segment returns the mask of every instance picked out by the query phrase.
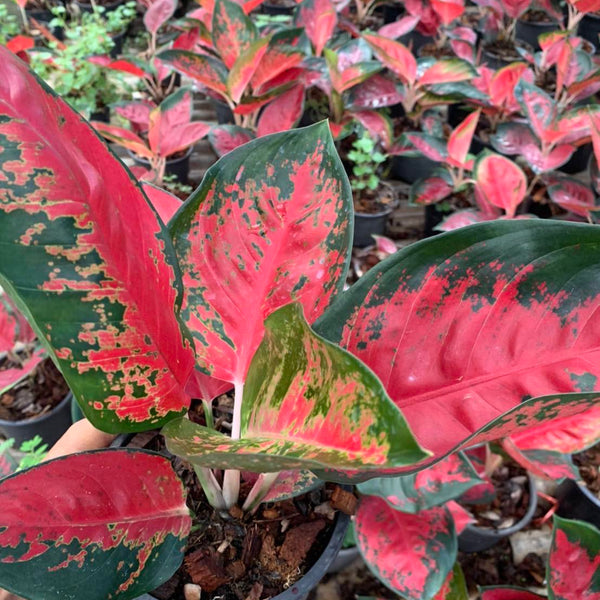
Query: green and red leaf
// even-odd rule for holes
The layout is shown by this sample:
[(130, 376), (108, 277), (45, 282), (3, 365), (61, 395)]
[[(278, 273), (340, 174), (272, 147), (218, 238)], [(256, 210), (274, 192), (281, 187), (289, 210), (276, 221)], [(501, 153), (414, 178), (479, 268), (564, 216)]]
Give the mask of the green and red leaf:
[(465, 169), (468, 152), (469, 153), (474, 133), (478, 123), (480, 111), (475, 111), (466, 117), (451, 133), (448, 140), (447, 147), (448, 159), (452, 166)]
[(210, 56), (197, 54), (188, 51), (180, 50), (167, 50), (160, 53), (157, 58), (168, 64), (181, 73), (188, 76), (202, 84), (208, 88), (223, 95), (227, 94), (227, 79), (228, 73), (224, 64), (219, 60)]
[(522, 450), (513, 442), (510, 437), (502, 441), (502, 447), (514, 460), (531, 474), (539, 477), (557, 481), (565, 477), (576, 480), (580, 478), (579, 472), (569, 455), (559, 453), (554, 451), (542, 450)]
[(148, 182), (141, 182), (142, 188), (147, 198), (158, 214), (163, 223), (167, 224), (172, 217), (182, 205), (182, 201), (177, 197), (167, 191)]
[(436, 61), (433, 65), (426, 69), (419, 78), (419, 86), (444, 84), (465, 81), (477, 76), (477, 72), (473, 66), (467, 61), (459, 59), (445, 59)]
[(200, 365), (213, 376), (223, 380), (242, 383), (251, 359), (262, 337), (264, 319), (274, 310), (291, 301), (302, 302), (308, 321), (312, 322), (322, 313), (343, 284), (349, 257), (351, 194), (349, 184), (325, 122), (313, 126), (257, 139), (229, 153), (209, 169), (202, 184), (171, 223), (170, 227), (184, 281), (184, 297), (182, 314), (194, 338)]
[(586, 185), (578, 179), (565, 177), (560, 179), (557, 183), (548, 187), (547, 190), (551, 200), (566, 210), (587, 218), (591, 212), (598, 209), (596, 198), (589, 185)]
[(373, 479), (358, 485), (358, 489), (363, 495), (377, 496), (385, 500), (392, 509), (414, 514), (422, 510), (438, 506), (460, 496), (469, 489), (482, 483), (468, 459), (459, 453), (454, 453), (432, 466), (417, 473), (409, 475)]
[(588, 523), (564, 519), (554, 516), (553, 527), (553, 533), (547, 570), (548, 592), (548, 600), (600, 600), (600, 531)]
[(263, 37), (252, 44), (236, 61), (229, 73), (227, 81), (227, 86), (229, 94), (234, 103), (238, 103), (246, 90), (259, 64), (267, 50), (269, 42), (269, 37)]
[(372, 34), (364, 34), (364, 38), (370, 45), (381, 62), (401, 79), (402, 83), (412, 86), (417, 78), (417, 63), (411, 51), (405, 46), (399, 42), (380, 36)]
[(30, 73), (25, 64), (0, 47), (0, 165), (3, 175), (0, 185), (0, 229), (4, 244), (0, 256), (1, 283), (22, 309), (61, 370), (87, 417), (98, 427), (107, 431), (133, 431), (159, 425), (186, 409), (190, 400), (183, 390), (195, 359), (176, 315), (180, 301), (180, 282), (174, 267), (175, 255), (168, 235), (148, 201), (122, 164), (115, 158), (85, 121)]
[(549, 95), (534, 85), (522, 79), (515, 87), (515, 96), (519, 102), (523, 112), (528, 122), (538, 139), (546, 143), (551, 143), (555, 141), (560, 134), (554, 129), (554, 122), (557, 115), (557, 111), (555, 103)]
[(304, 59), (304, 55), (299, 49), (286, 46), (270, 45), (262, 58), (255, 71), (251, 81), (251, 86), (255, 93), (262, 93), (262, 88), (288, 70), (299, 66)]
[(314, 46), (316, 56), (321, 56), (326, 43), (332, 38), (337, 22), (337, 13), (334, 5), (331, 0), (304, 0), (298, 6), (295, 18), (295, 26), (304, 27), (306, 34)]
[(118, 449), (76, 454), (56, 459), (0, 480), (0, 499), (2, 506), (2, 529), (0, 533), (0, 577), (3, 587), (17, 594), (37, 600), (72, 597), (85, 589), (86, 599), (105, 600), (118, 591), (119, 598), (132, 599), (168, 579), (181, 563), (185, 541), (191, 524), (183, 487), (172, 468), (169, 459), (154, 453)]
[(212, 24), (212, 34), (213, 44), (219, 56), (227, 68), (231, 69), (237, 61), (249, 51), (252, 45), (257, 39), (257, 31), (252, 21), (246, 14), (240, 4), (229, 0), (215, 0)]
[(497, 587), (486, 587), (481, 589), (481, 600), (546, 600), (546, 597), (527, 590), (522, 588), (503, 586), (499, 586)]
[(300, 85), (296, 85), (276, 98), (276, 99), (266, 106), (260, 116), (257, 128), (257, 137), (289, 130), (293, 128), (301, 118), (304, 108), (304, 86)]
[(410, 202), (418, 204), (429, 205), (440, 201), (449, 196), (453, 190), (453, 186), (442, 177), (434, 176), (424, 179), (419, 179), (411, 186), (410, 195)]
[(457, 551), (457, 542), (452, 517), (444, 507), (438, 507), (413, 515), (391, 509), (382, 499), (372, 496), (363, 496), (360, 501), (355, 523), (357, 545), (368, 567), (378, 579), (395, 592), (408, 600), (430, 600), (439, 591), (453, 567)]
[(447, 578), (439, 592), (435, 596), (433, 600), (469, 600), (469, 595), (464, 574), (459, 562), (456, 562), (452, 571), (448, 574)]
[[(572, 394), (580, 389), (570, 374), (587, 373), (597, 376), (600, 371), (597, 320), (592, 317), (600, 304), (600, 231), (594, 226), (545, 220), (493, 221), (445, 234), (401, 250), (366, 273), (355, 285), (339, 296), (316, 326), (316, 331), (349, 350), (375, 371), (422, 444), (439, 458), (464, 445), (509, 436), (522, 427), (587, 410), (600, 396), (599, 392)], [(436, 413), (435, 422), (425, 416)]]
[(209, 140), (216, 154), (221, 157), (227, 154), (236, 148), (256, 138), (252, 131), (242, 127), (233, 125), (218, 125), (213, 127), (209, 133)]
[(265, 321), (264, 336), (253, 358), (244, 387), (241, 417), (241, 439), (236, 440), (185, 419), (171, 421), (162, 430), (169, 450), (195, 464), (217, 468), (235, 468), (258, 472), (272, 472), (290, 469), (351, 469), (374, 475), (383, 469), (415, 463), (428, 456), (415, 442), (400, 412), (394, 405), (373, 373), (352, 355), (315, 334), (304, 319), (300, 304), (293, 303), (276, 310)]
[(153, 34), (156, 34), (160, 27), (166, 23), (173, 15), (177, 6), (177, 0), (154, 0), (145, 13), (143, 19), (146, 29)]
[(114, 142), (119, 145), (130, 150), (141, 157), (149, 159), (153, 158), (153, 153), (143, 139), (130, 130), (117, 126), (97, 121), (93, 121), (91, 124), (97, 132), (107, 139)]
[[(527, 179), (525, 174), (515, 162), (503, 156), (489, 152), (485, 153), (477, 159), (474, 169), (474, 176), (478, 190), (489, 203), (504, 210), (508, 218), (514, 217), (518, 206), (525, 198), (527, 191)], [(502, 185), (497, 184), (502, 181)]]

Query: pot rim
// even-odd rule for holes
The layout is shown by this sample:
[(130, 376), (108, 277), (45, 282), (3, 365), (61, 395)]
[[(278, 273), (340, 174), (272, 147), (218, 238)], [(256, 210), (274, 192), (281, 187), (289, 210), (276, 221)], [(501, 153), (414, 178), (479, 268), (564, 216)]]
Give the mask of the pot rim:
[(65, 405), (65, 404), (70, 403), (73, 398), (73, 394), (70, 389), (63, 399), (53, 408), (51, 410), (40, 416), (28, 417), (30, 418), (13, 421), (0, 419), (0, 425), (2, 426), (18, 428), (28, 426), (34, 423), (42, 423), (49, 419), (57, 411)]

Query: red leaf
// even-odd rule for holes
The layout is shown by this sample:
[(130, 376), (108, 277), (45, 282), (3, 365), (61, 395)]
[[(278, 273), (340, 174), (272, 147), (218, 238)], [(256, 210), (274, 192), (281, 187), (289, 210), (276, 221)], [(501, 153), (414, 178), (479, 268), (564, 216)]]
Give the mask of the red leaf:
[(380, 142), (384, 148), (389, 148), (392, 142), (393, 132), (390, 120), (383, 114), (373, 110), (371, 111), (364, 110), (362, 111), (353, 112), (352, 115), (369, 133), (371, 137)]
[(275, 47), (269, 46), (259, 63), (255, 71), (251, 81), (251, 85), (255, 93), (262, 93), (262, 88), (283, 73), (288, 70), (298, 66), (304, 58), (303, 53), (297, 50), (292, 50), (288, 48)]
[(399, 77), (403, 83), (410, 85), (414, 84), (417, 76), (417, 65), (416, 60), (409, 49), (401, 43), (373, 34), (364, 34), (364, 38), (371, 46), (382, 63)]
[(34, 39), (28, 36), (22, 35), (17, 35), (9, 40), (6, 44), (6, 46), (12, 53), (17, 54), (26, 51), (34, 47), (35, 43)]
[(482, 589), (481, 600), (546, 600), (545, 596), (541, 596), (537, 594), (524, 589), (503, 587), (497, 588), (486, 588)]
[(426, 70), (419, 79), (419, 86), (442, 84), (464, 81), (472, 78), (476, 73), (473, 68), (468, 62), (458, 59), (448, 59), (446, 60), (440, 60), (436, 62)]
[(215, 2), (212, 24), (212, 34), (214, 47), (227, 68), (231, 69), (238, 59), (246, 54), (257, 38), (255, 27), (238, 4), (227, 0), (219, 0)]
[(232, 389), (232, 384), (209, 376), (202, 373), (196, 369), (192, 373), (188, 381), (186, 392), (193, 398), (210, 401), (222, 394)]
[(553, 124), (556, 117), (556, 106), (551, 97), (535, 86), (524, 81), (520, 81), (515, 88), (515, 94), (521, 105), (531, 127), (538, 139), (543, 142), (552, 143), (557, 133), (553, 130)]
[(412, 31), (419, 22), (420, 18), (418, 15), (407, 15), (396, 21), (383, 26), (379, 29), (377, 33), (379, 36), (391, 39), (397, 39)]
[(448, 152), (448, 156), (451, 161), (452, 166), (464, 168), (466, 159), (469, 152), (475, 130), (479, 119), (480, 111), (475, 111), (465, 118), (458, 127), (453, 130), (449, 137), (447, 145)]
[(590, 187), (575, 179), (568, 178), (563, 178), (556, 184), (549, 187), (548, 192), (551, 200), (563, 208), (576, 214), (584, 217), (588, 217), (590, 212), (597, 209), (595, 196)]
[(171, 65), (177, 70), (202, 84), (208, 88), (222, 95), (226, 95), (227, 89), (226, 80), (227, 72), (222, 62), (210, 56), (204, 56), (181, 50), (169, 50), (162, 52), (159, 56), (160, 60)]
[(154, 155), (145, 142), (137, 135), (128, 129), (95, 121), (91, 123), (96, 130), (104, 137), (130, 150), (140, 156), (148, 159), (152, 159)]
[[(5, 176), (0, 183), (0, 196), (18, 198), (17, 205), (3, 204), (2, 212), (19, 213), (28, 219), (31, 237), (43, 222), (43, 230), (56, 241), (40, 254), (34, 241), (16, 238), (9, 261), (14, 262), (17, 251), (30, 266), (25, 274), (13, 273), (12, 289), (20, 296), (25, 285), (18, 277), (26, 277), (27, 284), (45, 292), (49, 302), (59, 304), (63, 315), (75, 310), (79, 318), (65, 322), (57, 339), (46, 314), (29, 305), (31, 315), (45, 335), (44, 340), (89, 418), (107, 431), (147, 429), (150, 424), (160, 424), (188, 406), (189, 399), (182, 390), (194, 363), (193, 351), (183, 337), (176, 314), (179, 281), (173, 267), (175, 256), (168, 236), (137, 184), (91, 128), (65, 102), (41, 86), (24, 64), (5, 49), (0, 48), (1, 145), (0, 160)], [(49, 255), (56, 269), (48, 271)], [(7, 187), (11, 180), (18, 182), (16, 188)], [(60, 226), (61, 236), (53, 232)]]
[[(600, 600), (600, 592), (597, 588), (598, 574), (600, 567), (600, 555), (598, 551), (600, 532), (595, 528), (583, 522), (560, 520), (555, 518), (555, 522), (548, 566), (548, 585), (551, 591), (551, 597), (555, 600)], [(586, 548), (586, 543), (591, 546)]]
[(439, 17), (442, 23), (446, 26), (450, 25), (455, 20), (459, 18), (464, 13), (464, 4), (463, 0), (431, 0), (431, 5)]
[(127, 120), (133, 125), (135, 130), (141, 132), (148, 132), (150, 113), (155, 106), (151, 101), (139, 101), (137, 102), (130, 102), (124, 105), (115, 107), (115, 112)]
[(143, 21), (145, 26), (149, 32), (156, 34), (160, 27), (166, 23), (173, 15), (177, 5), (176, 0), (154, 0), (144, 15)]
[(490, 102), (497, 107), (504, 107), (508, 110), (512, 111), (517, 110), (518, 105), (514, 93), (515, 88), (517, 84), (521, 79), (526, 71), (528, 71), (528, 66), (524, 63), (516, 62), (500, 69), (495, 73), (490, 82), (489, 89)]
[(307, 35), (314, 47), (316, 56), (321, 56), (326, 43), (331, 39), (337, 22), (337, 14), (333, 3), (329, 0), (304, 0), (298, 7), (296, 22), (298, 26), (304, 26)]
[(321, 123), (311, 127), (277, 134), (255, 140), (225, 156), (208, 171), (201, 187), (170, 224), (185, 284), (183, 311), (185, 321), (195, 339), (199, 365), (215, 377), (238, 384), (244, 381), (249, 363), (263, 335), (265, 318), (276, 309), (294, 300), (302, 303), (308, 321), (313, 322), (324, 310), (337, 290), (347, 259), (348, 213), (348, 188), (341, 176), (341, 168), (325, 123)]
[(304, 102), (304, 87), (301, 85), (297, 85), (292, 88), (277, 98), (266, 107), (262, 113), (258, 123), (257, 132), (257, 137), (292, 129), (299, 120), (302, 115)]
[(267, 49), (269, 42), (269, 38), (262, 38), (251, 45), (238, 59), (232, 68), (229, 74), (227, 85), (231, 98), (234, 103), (238, 103), (246, 90)]
[(389, 507), (383, 499), (372, 496), (361, 497), (355, 523), (357, 544), (365, 561), (374, 574), (393, 590), (408, 600), (419, 600), (432, 597), (442, 585), (453, 566), (456, 555), (456, 540), (452, 519), (447, 510), (439, 507), (419, 512), (415, 515), (397, 511)]
[[(38, 578), (24, 577), (26, 565), (44, 579), (44, 591), (54, 597), (66, 597), (75, 589), (93, 586), (95, 597), (110, 597), (117, 590), (126, 597), (136, 597), (145, 590), (144, 583), (154, 585), (169, 577), (181, 561), (181, 549), (191, 525), (183, 487), (172, 468), (169, 459), (154, 453), (118, 449), (75, 454), (53, 460), (3, 479), (0, 483), (3, 525), (0, 534), (0, 569), (3, 586), (29, 597), (40, 597)], [(163, 560), (170, 572), (159, 575)], [(34, 496), (35, 502), (23, 500)]]
[[(126, 73), (133, 75), (137, 77), (143, 78), (147, 77), (147, 73), (141, 68), (137, 65), (125, 59), (119, 59), (113, 61), (109, 60), (102, 63), (104, 67), (114, 70)], [(91, 57), (89, 60), (92, 62), (98, 62), (91, 59), (98, 59), (102, 57)]]
[(447, 151), (444, 142), (440, 139), (428, 134), (416, 133), (407, 133), (406, 137), (415, 149), (428, 158), (433, 161), (443, 163), (447, 156)]
[[(477, 161), (474, 174), (477, 188), (487, 201), (494, 206), (504, 209), (507, 217), (511, 218), (515, 216), (516, 209), (525, 197), (527, 189), (527, 178), (518, 165), (506, 157), (489, 153)], [(497, 182), (502, 182), (501, 187)]]
[(411, 201), (418, 204), (428, 205), (433, 204), (442, 200), (451, 194), (453, 187), (443, 177), (429, 177), (429, 178), (415, 182), (411, 189)]
[(142, 185), (144, 192), (152, 205), (157, 212), (163, 223), (167, 224), (182, 204), (181, 200), (167, 191), (147, 182), (143, 182)]
[(38, 350), (32, 354), (32, 356), (24, 361), (21, 367), (4, 369), (0, 371), (0, 395), (8, 389), (15, 385), (19, 381), (30, 374), (35, 368), (46, 356), (44, 350)]
[(476, 522), (473, 516), (468, 511), (455, 501), (450, 501), (446, 503), (446, 507), (450, 512), (454, 521), (455, 529), (457, 535), (460, 535), (468, 525)]
[(209, 133), (209, 139), (212, 146), (218, 156), (221, 157), (232, 151), (234, 149), (250, 141), (255, 137), (252, 132), (239, 126), (227, 125), (214, 126)]
[(463, 210), (459, 210), (451, 214), (443, 220), (441, 224), (435, 227), (436, 230), (446, 232), (451, 231), (477, 223), (480, 223), (489, 220), (482, 212), (471, 209), (467, 209)]
[(559, 480), (566, 477), (575, 480), (581, 478), (577, 468), (573, 463), (570, 456), (555, 451), (539, 450), (522, 450), (513, 442), (510, 437), (502, 441), (502, 446), (505, 452), (532, 475), (539, 477), (548, 479)]
[(379, 74), (376, 74), (364, 82), (356, 86), (349, 91), (351, 108), (360, 109), (375, 109), (400, 103), (403, 98), (397, 89), (393, 81)]
[(168, 137), (162, 137), (160, 143), (159, 149), (160, 156), (169, 157), (188, 148), (193, 145), (208, 134), (211, 129), (211, 124), (200, 122), (194, 122), (170, 128)]
[(507, 15), (512, 19), (516, 19), (522, 15), (529, 7), (531, 4), (531, 0), (500, 0), (503, 8)]

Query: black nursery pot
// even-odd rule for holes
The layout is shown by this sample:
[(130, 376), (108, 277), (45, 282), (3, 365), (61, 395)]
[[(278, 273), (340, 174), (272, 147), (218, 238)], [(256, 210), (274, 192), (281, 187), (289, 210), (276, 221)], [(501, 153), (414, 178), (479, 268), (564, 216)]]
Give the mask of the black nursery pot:
[(600, 500), (583, 485), (569, 479), (565, 479), (558, 487), (554, 496), (558, 502), (557, 514), (562, 517), (586, 521), (600, 528)]
[(587, 169), (593, 149), (591, 144), (585, 144), (578, 147), (573, 154), (567, 163), (557, 169), (560, 171), (569, 174), (574, 174), (579, 173)]
[(27, 419), (19, 421), (11, 421), (0, 419), (0, 432), (7, 438), (14, 438), (15, 442), (16, 449), (24, 442), (31, 439), (36, 435), (40, 436), (45, 444), (51, 447), (63, 434), (68, 429), (72, 423), (71, 416), (71, 402), (73, 397), (70, 391), (61, 402), (51, 410), (42, 416), (35, 418)]
[(50, 33), (60, 41), (64, 41), (64, 31), (62, 27), (50, 27), (49, 23), (54, 17), (50, 10), (42, 9), (27, 9), (26, 12), (28, 19), (34, 19), (43, 26), (49, 29)]
[(214, 98), (210, 98), (210, 102), (215, 110), (218, 124), (234, 124), (234, 117), (232, 112), (229, 106), (225, 102), (218, 100)]
[(593, 44), (597, 52), (600, 45), (599, 43), (600, 27), (600, 16), (588, 13), (582, 19), (579, 24), (577, 34), (581, 37), (587, 40)]
[(114, 45), (109, 54), (111, 58), (116, 59), (121, 53), (122, 55), (123, 45), (127, 31), (123, 29), (123, 31), (113, 35), (110, 35)]
[[(165, 174), (174, 176), (179, 182), (185, 184), (188, 182), (190, 166), (190, 157), (193, 151), (193, 146), (191, 146), (183, 156), (175, 159), (167, 159), (165, 169)], [(150, 169), (150, 162), (146, 159), (140, 157), (128, 150), (128, 154), (136, 165)]]
[[(318, 584), (325, 575), (339, 552), (343, 543), (345, 533), (350, 521), (349, 516), (338, 511), (336, 521), (328, 544), (316, 563), (309, 569), (305, 575), (283, 592), (270, 599), (273, 600), (305, 600), (311, 592)], [(155, 600), (155, 597), (150, 594), (144, 594), (135, 600)]]
[(390, 207), (376, 213), (363, 213), (355, 212), (354, 219), (354, 229), (353, 246), (358, 247), (363, 247), (372, 245), (375, 241), (372, 235), (384, 235), (386, 231), (387, 222), (390, 215), (394, 209)]
[(558, 30), (560, 27), (557, 21), (547, 22), (538, 22), (519, 19), (517, 22), (515, 32), (515, 38), (532, 46), (537, 51), (541, 49), (538, 41), (539, 36), (545, 33), (549, 33)]
[(261, 6), (261, 13), (272, 16), (292, 16), (296, 6), (297, 5), (293, 2), (288, 5), (284, 4), (277, 4), (270, 2), (264, 2)]
[(420, 179), (429, 176), (434, 169), (440, 164), (424, 156), (392, 156), (391, 160), (389, 176), (393, 179), (397, 179), (411, 184)]
[(458, 546), (460, 551), (470, 553), (482, 551), (492, 547), (502, 539), (507, 537), (522, 529), (531, 521), (537, 506), (537, 494), (534, 480), (530, 476), (529, 481), (529, 504), (525, 515), (516, 523), (510, 527), (499, 529), (491, 529), (480, 527), (473, 525), (468, 525), (458, 537)]
[[(79, 8), (82, 12), (92, 13), (94, 9), (92, 3), (82, 2), (75, 0), (75, 3)], [(113, 11), (120, 6), (126, 1), (124, 0), (115, 0), (114, 2), (107, 4), (101, 5), (105, 8), (105, 12)]]

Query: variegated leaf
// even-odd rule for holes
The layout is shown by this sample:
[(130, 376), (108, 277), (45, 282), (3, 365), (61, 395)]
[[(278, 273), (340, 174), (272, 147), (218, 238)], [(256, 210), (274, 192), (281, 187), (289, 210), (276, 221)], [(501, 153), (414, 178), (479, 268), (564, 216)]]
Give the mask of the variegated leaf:
[(256, 28), (252, 21), (246, 14), (240, 4), (229, 0), (215, 0), (212, 24), (212, 33), (213, 45), (221, 59), (227, 68), (231, 69), (238, 60), (247, 53), (252, 45), (257, 39), (257, 33)]
[(375, 475), (382, 469), (416, 463), (428, 455), (416, 444), (402, 417), (373, 373), (347, 352), (314, 334), (302, 316), (301, 306), (295, 303), (283, 306), (266, 319), (264, 337), (252, 361), (244, 388), (241, 421), (241, 439), (236, 440), (182, 418), (169, 423), (163, 430), (169, 450), (195, 464), (220, 468), (231, 467), (258, 472), (272, 472), (287, 469), (357, 469), (362, 472)]
[(171, 223), (170, 227), (185, 285), (182, 314), (194, 338), (200, 365), (215, 378), (242, 384), (251, 359), (262, 337), (264, 319), (275, 309), (294, 300), (302, 302), (308, 321), (312, 322), (323, 312), (344, 281), (349, 255), (351, 196), (348, 180), (333, 146), (327, 124), (324, 122), (310, 127), (259, 138), (229, 153), (209, 169), (201, 185)]
[(245, 128), (233, 125), (217, 125), (212, 128), (208, 136), (210, 142), (216, 154), (221, 157), (227, 154), (236, 148), (250, 141), (255, 138), (253, 132)]
[(116, 595), (124, 600), (136, 598), (145, 591), (153, 589), (170, 577), (181, 563), (186, 538), (191, 524), (183, 487), (174, 472), (168, 459), (160, 455), (143, 451), (118, 449), (75, 454), (53, 460), (0, 481), (0, 501), (2, 505), (0, 540), (0, 580), (4, 588), (34, 600), (61, 600), (80, 598), (83, 590), (89, 600), (105, 600)]
[(1, 284), (18, 303), (59, 366), (86, 415), (98, 427), (107, 431), (133, 431), (159, 425), (188, 407), (189, 398), (183, 389), (194, 363), (193, 352), (176, 316), (180, 301), (180, 283), (174, 268), (175, 257), (170, 239), (148, 201), (122, 164), (111, 154), (90, 127), (59, 98), (35, 79), (22, 62), (0, 47), (0, 167), (3, 173), (0, 183), (0, 229), (3, 245), (0, 255)]
[(414, 515), (391, 509), (382, 499), (372, 496), (362, 496), (355, 522), (357, 545), (369, 569), (388, 587), (408, 600), (431, 600), (443, 585), (454, 564), (457, 551), (457, 542), (452, 518), (445, 507), (437, 507)]

